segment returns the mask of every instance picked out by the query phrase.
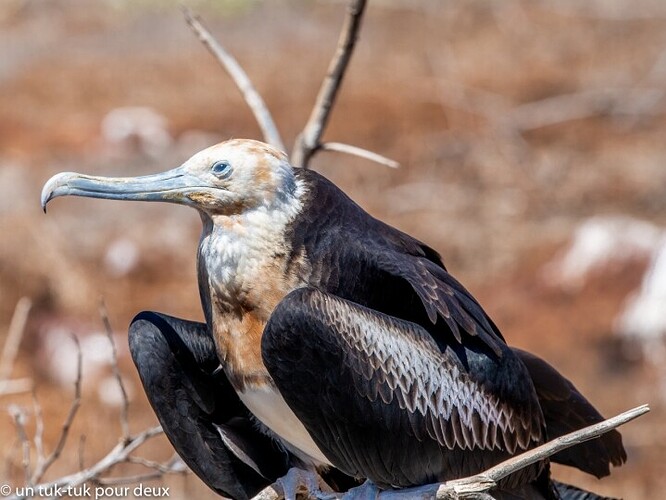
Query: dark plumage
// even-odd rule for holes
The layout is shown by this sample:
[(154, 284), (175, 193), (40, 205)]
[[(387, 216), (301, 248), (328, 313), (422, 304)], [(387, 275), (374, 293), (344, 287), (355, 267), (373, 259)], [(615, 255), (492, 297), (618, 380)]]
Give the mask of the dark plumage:
[[(142, 178), (114, 179), (67, 174), (54, 177), (44, 188), (42, 202), (64, 195), (174, 202), (193, 206), (202, 216), (203, 230), (198, 253), (198, 275), (206, 326), (154, 313), (139, 314), (130, 328), (130, 348), (150, 400), (171, 442), (188, 464), (215, 491), (243, 499), (294, 466), (330, 471), (328, 479), (343, 489), (355, 484), (354, 479), (369, 479), (381, 487), (408, 487), (475, 474), (502, 460), (603, 418), (569, 381), (541, 359), (507, 345), (501, 333), (471, 294), (447, 271), (438, 253), (426, 245), (370, 216), (327, 179), (314, 172), (292, 169), (284, 155), (259, 142), (236, 140), (209, 148), (171, 172)], [(626, 459), (620, 435), (615, 431), (556, 455), (552, 459), (601, 477)], [(580, 492), (550, 480), (549, 461), (542, 461), (507, 477), (494, 494), (499, 498), (580, 498)]]

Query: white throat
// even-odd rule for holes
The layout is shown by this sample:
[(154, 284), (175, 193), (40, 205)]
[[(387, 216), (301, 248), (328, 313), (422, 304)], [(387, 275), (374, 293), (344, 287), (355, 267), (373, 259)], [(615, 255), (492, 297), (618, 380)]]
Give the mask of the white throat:
[(293, 196), (274, 199), (272, 204), (260, 206), (234, 216), (212, 216), (208, 228), (204, 227), (199, 248), (199, 266), (204, 265), (209, 287), (220, 305), (232, 307), (265, 278), (264, 274), (274, 266), (275, 256), (289, 253), (285, 236), (287, 226), (298, 214), (302, 208), (302, 197), (304, 189), (301, 183), (297, 182), (297, 189)]

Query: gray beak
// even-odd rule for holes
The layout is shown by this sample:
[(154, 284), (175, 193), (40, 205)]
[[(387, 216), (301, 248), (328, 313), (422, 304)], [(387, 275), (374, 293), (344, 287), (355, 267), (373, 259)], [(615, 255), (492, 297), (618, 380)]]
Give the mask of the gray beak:
[(57, 174), (47, 181), (43, 188), (41, 195), (41, 206), (46, 213), (46, 204), (54, 198), (64, 196), (77, 196), (117, 200), (155, 201), (188, 204), (192, 201), (186, 195), (203, 187), (201, 180), (185, 171), (182, 166), (162, 173), (151, 175), (135, 177), (104, 177), (92, 176), (71, 172), (65, 172)]

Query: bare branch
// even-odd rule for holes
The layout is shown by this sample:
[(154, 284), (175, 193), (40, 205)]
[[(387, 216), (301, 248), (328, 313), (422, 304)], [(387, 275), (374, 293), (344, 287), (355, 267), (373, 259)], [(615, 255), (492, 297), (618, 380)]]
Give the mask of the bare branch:
[(572, 446), (594, 439), (620, 426), (645, 414), (650, 411), (649, 405), (645, 404), (622, 413), (606, 420), (554, 439), (547, 443), (508, 460), (488, 470), (484, 474), (497, 482), (508, 475), (529, 465), (544, 459)]
[(25, 426), (26, 416), (25, 411), (17, 405), (11, 405), (8, 409), (9, 412), (14, 421), (22, 450), (22, 464), (24, 471), (26, 481), (30, 486), (31, 471), (30, 448), (30, 442), (28, 438)]
[[(493, 498), (487, 492), (497, 485), (500, 480), (513, 473), (527, 466), (549, 457), (565, 449), (600, 436), (650, 411), (648, 405), (642, 405), (599, 423), (592, 425), (557, 438), (545, 444), (509, 459), (477, 475), (465, 478), (406, 489), (381, 491), (377, 496), (378, 500), (405, 500), (415, 498), (427, 499), (448, 500), (467, 498)], [(253, 500), (281, 500), (284, 496), (281, 486), (278, 482), (269, 486), (256, 495)], [(344, 499), (346, 494), (336, 494), (329, 497)]]
[(366, 4), (366, 0), (351, 0), (347, 9), (347, 15), (341, 32), (336, 51), (331, 61), (325, 78), (320, 89), (314, 106), (305, 128), (297, 138), (292, 155), (292, 165), (299, 167), (307, 168), (309, 161), (313, 155), (321, 146), (320, 141), (328, 121), (330, 113), (355, 46), (357, 40), (362, 18)]
[(132, 484), (140, 483), (147, 481), (161, 479), (165, 475), (161, 472), (151, 472), (153, 473), (139, 474), (129, 476), (96, 478), (94, 482), (99, 485), (104, 486), (112, 486)]
[(28, 378), (22, 378), (20, 379), (16, 379), (0, 381), (0, 396), (6, 396), (24, 393), (31, 391), (33, 387), (33, 383), (32, 379)]
[(202, 24), (199, 18), (188, 7), (183, 7), (183, 12), (187, 22), (199, 39), (218, 61), (234, 81), (254, 115), (261, 130), (265, 141), (284, 152), (285, 147), (272, 117), (265, 103), (246, 73), (237, 61), (211, 34)]
[(78, 454), (78, 459), (79, 469), (82, 470), (85, 468), (84, 452), (85, 448), (86, 437), (85, 434), (82, 434), (79, 439)]
[(32, 395), (34, 415), (35, 415), (35, 434), (33, 439), (35, 447), (38, 463), (45, 460), (43, 444), (44, 425), (42, 408), (37, 398), (34, 389)]
[(31, 299), (23, 296), (17, 303), (12, 317), (0, 360), (0, 393), (4, 387), (4, 383), (11, 375), (15, 359), (24, 333), (28, 315), (32, 305)]
[(126, 461), (130, 463), (143, 465), (144, 467), (155, 470), (154, 472), (143, 474), (139, 474), (132, 476), (126, 476), (114, 478), (102, 478), (96, 479), (97, 483), (103, 485), (114, 485), (138, 483), (149, 480), (160, 479), (166, 474), (183, 473), (188, 473), (189, 469), (185, 465), (176, 453), (167, 463), (161, 463), (145, 459), (141, 457), (128, 456)]
[(113, 336), (113, 331), (109, 319), (107, 310), (104, 301), (102, 300), (99, 307), (99, 313), (103, 323), (107, 337), (108, 338), (112, 348), (112, 369), (121, 393), (122, 399), (122, 405), (120, 415), (120, 422), (123, 435), (122, 438), (127, 441), (130, 437), (129, 422), (128, 418), (129, 410), (129, 401), (126, 389), (122, 379), (118, 363), (118, 357), (117, 348)]
[[(114, 466), (128, 461), (129, 455), (147, 441), (163, 433), (161, 426), (157, 426), (148, 429), (132, 437), (126, 442), (120, 442), (104, 457), (92, 466), (88, 468), (46, 483), (42, 483), (34, 486), (35, 491), (53, 490), (57, 488), (70, 487), (75, 487), (89, 481), (97, 481), (101, 475), (110, 470)], [(18, 500), (17, 495), (8, 497), (13, 500)]]
[(166, 473), (176, 471), (180, 469), (181, 471), (186, 469), (185, 465), (177, 454), (174, 454), (168, 462), (162, 463), (146, 459), (142, 457), (129, 457), (127, 461), (130, 463), (142, 465), (147, 468), (153, 469), (156, 471)]
[(332, 142), (321, 143), (319, 149), (325, 151), (330, 151), (343, 153), (360, 157), (392, 168), (399, 168), (400, 164), (393, 160), (368, 150), (358, 147), (342, 143)]
[(31, 484), (38, 483), (51, 465), (60, 457), (68, 438), (70, 429), (80, 406), (81, 402), (82, 366), (82, 354), (80, 344), (78, 339), (75, 335), (71, 335), (74, 341), (77, 349), (77, 374), (75, 382), (75, 391), (74, 398), (72, 402), (67, 416), (62, 426), (59, 438), (55, 447), (51, 454), (45, 460), (39, 460), (30, 482)]

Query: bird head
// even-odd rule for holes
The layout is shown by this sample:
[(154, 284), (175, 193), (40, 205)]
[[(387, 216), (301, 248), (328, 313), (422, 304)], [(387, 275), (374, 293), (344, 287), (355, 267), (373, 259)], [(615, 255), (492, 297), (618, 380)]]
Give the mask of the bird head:
[(59, 173), (47, 181), (42, 190), (41, 199), (42, 208), (46, 210), (47, 203), (54, 198), (64, 196), (77, 196), (121, 200), (156, 201), (188, 205), (212, 217), (234, 215), (264, 207), (270, 207), (293, 196), (296, 188), (294, 173), (285, 154), (266, 144), (251, 140), (230, 140), (208, 148), (196, 154), (180, 166), (162, 173), (136, 177), (99, 177), (70, 172)]

